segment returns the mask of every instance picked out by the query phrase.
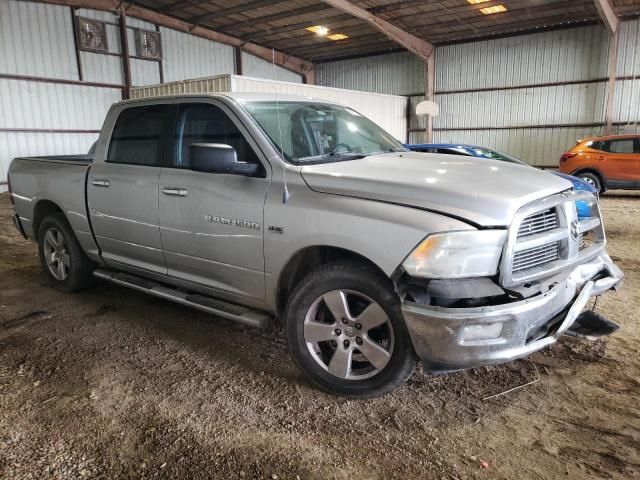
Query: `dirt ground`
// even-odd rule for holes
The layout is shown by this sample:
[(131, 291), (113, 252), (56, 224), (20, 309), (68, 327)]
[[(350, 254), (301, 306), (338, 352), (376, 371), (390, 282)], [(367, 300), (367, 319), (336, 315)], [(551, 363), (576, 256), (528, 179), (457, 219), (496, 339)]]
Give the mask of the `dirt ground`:
[[(514, 363), (441, 376), (429, 376), (419, 369), (405, 387), (383, 398), (365, 401), (350, 401), (324, 394), (309, 385), (289, 360), (282, 334), (259, 332), (119, 287), (104, 283), (79, 294), (63, 294), (48, 287), (37, 258), (35, 245), (21, 239), (11, 224), (8, 195), (0, 194), (0, 479), (87, 478), (230, 478), (299, 479), (396, 478), (475, 479), (640, 478), (640, 331), (636, 314), (640, 304), (640, 193), (606, 194), (602, 201), (611, 254), (627, 276), (621, 291), (601, 297), (597, 309), (622, 325), (622, 330), (607, 340), (592, 343), (565, 339), (550, 349)], [(529, 382), (535, 382), (504, 395), (486, 398)]]

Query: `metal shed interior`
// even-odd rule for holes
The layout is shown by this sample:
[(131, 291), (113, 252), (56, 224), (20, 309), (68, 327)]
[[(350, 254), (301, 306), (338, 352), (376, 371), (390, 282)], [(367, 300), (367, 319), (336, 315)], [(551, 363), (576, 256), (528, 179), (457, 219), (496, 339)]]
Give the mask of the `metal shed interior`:
[[(463, 0), (421, 1), (405, 0), (325, 1), (289, 0), (138, 0), (132, 3), (115, 0), (7, 0), (0, 3), (0, 182), (6, 183), (6, 172), (11, 158), (22, 155), (78, 153), (86, 150), (96, 137), (109, 104), (129, 96), (132, 88), (209, 76), (229, 74), (394, 95), (406, 96), (405, 142), (421, 142), (425, 140), (474, 143), (507, 151), (539, 166), (556, 166), (561, 153), (579, 138), (591, 135), (639, 131), (640, 115), (640, 0), (510, 0), (473, 3)], [(107, 38), (105, 51), (80, 48), (77, 25), (80, 18), (103, 22)], [(143, 31), (159, 33), (162, 54), (156, 59), (139, 56), (136, 36)], [(441, 115), (428, 121), (413, 114), (415, 105), (426, 97), (439, 103)], [(334, 41), (305, 29), (318, 24), (349, 38)], [(619, 27), (612, 33), (608, 19), (596, 6), (606, 1)], [(505, 4), (507, 12), (484, 16), (479, 9)]]

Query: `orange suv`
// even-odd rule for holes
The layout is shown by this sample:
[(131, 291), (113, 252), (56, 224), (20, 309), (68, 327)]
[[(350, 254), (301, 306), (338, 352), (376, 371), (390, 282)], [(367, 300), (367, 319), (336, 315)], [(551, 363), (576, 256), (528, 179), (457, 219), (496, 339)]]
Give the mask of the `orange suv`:
[(576, 176), (591, 184), (601, 193), (608, 189), (640, 189), (640, 135), (635, 135), (624, 135), (597, 137), (580, 140), (575, 146), (561, 156), (559, 171)]

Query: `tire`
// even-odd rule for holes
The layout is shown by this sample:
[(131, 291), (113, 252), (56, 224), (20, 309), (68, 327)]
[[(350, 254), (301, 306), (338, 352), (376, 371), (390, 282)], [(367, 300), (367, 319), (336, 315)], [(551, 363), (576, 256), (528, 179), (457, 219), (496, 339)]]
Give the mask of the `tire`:
[(285, 328), (289, 351), (299, 369), (317, 386), (329, 393), (355, 398), (370, 398), (388, 393), (403, 385), (413, 372), (417, 358), (401, 312), (399, 300), (390, 281), (371, 267), (352, 261), (341, 261), (320, 267), (306, 276), (297, 286), (290, 297), (285, 314)]
[(604, 193), (603, 185), (601, 179), (596, 174), (589, 172), (580, 173), (577, 177), (586, 182), (590, 184), (597, 190), (598, 194)]
[(67, 292), (79, 291), (92, 285), (94, 278), (92, 274), (95, 265), (86, 255), (80, 246), (70, 226), (62, 213), (55, 213), (46, 217), (41, 223), (38, 230), (38, 251), (43, 269), (51, 285), (56, 289)]

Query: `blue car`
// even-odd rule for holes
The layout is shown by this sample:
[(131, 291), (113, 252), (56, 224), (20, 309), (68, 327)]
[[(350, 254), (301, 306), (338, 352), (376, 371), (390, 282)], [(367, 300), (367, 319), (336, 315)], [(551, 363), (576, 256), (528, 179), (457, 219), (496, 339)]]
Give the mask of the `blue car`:
[[(428, 153), (437, 153), (468, 156), (479, 158), (484, 158), (530, 166), (525, 162), (510, 155), (487, 148), (473, 145), (442, 143), (427, 143), (425, 144), (410, 144), (404, 146), (413, 151)], [(575, 190), (586, 191), (592, 193), (597, 196), (598, 192), (593, 186), (585, 181), (573, 176), (557, 171), (550, 172), (571, 182)], [(589, 216), (589, 207), (583, 202), (576, 202), (579, 217)]]

